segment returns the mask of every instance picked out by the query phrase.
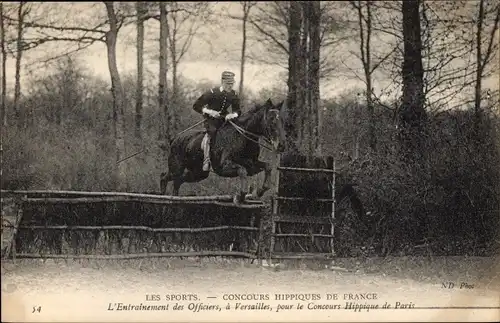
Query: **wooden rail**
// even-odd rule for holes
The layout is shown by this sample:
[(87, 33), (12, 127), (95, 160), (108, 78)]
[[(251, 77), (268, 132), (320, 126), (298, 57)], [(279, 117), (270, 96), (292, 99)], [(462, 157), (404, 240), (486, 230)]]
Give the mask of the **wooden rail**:
[(274, 235), (277, 237), (309, 237), (307, 238), (316, 237), (321, 237), (330, 238), (334, 237), (333, 235), (329, 234), (316, 234), (290, 233), (278, 233)]
[(240, 226), (220, 226), (214, 227), (192, 228), (153, 228), (145, 226), (122, 226), (118, 225), (104, 226), (69, 226), (65, 225), (53, 226), (34, 225), (32, 226), (19, 226), (19, 229), (38, 230), (137, 230), (153, 232), (186, 232), (190, 233), (203, 232), (219, 231), (224, 230), (234, 230), (257, 231), (260, 229), (256, 227)]
[(335, 173), (337, 172), (331, 169), (322, 169), (308, 168), (288, 167), (280, 166), (276, 168), (279, 170), (292, 171), (296, 172), (300, 172), (319, 173)]
[(233, 196), (229, 195), (199, 196), (173, 196), (149, 194), (145, 194), (121, 192), (97, 192), (75, 191), (42, 190), (26, 191), (17, 191), (1, 190), (2, 196), (17, 195), (22, 202), (30, 204), (56, 204), (60, 203), (67, 204), (105, 203), (119, 202), (161, 204), (199, 204), (203, 205), (206, 204), (248, 209), (256, 209), (266, 207), (266, 204), (260, 200), (253, 200), (251, 194), (247, 194), (246, 199), (243, 203), (237, 204), (233, 203)]
[(302, 217), (296, 216), (276, 216), (272, 218), (274, 219), (274, 221), (278, 223), (307, 223), (326, 224), (330, 224), (333, 219), (329, 217), (318, 217), (306, 216)]
[[(190, 202), (199, 203), (204, 201), (215, 202), (233, 202), (233, 195), (195, 196), (176, 196), (149, 194), (132, 193), (122, 192), (98, 192), (76, 191), (39, 190), (27, 191), (21, 191), (1, 190), (1, 194), (4, 196), (9, 194), (26, 196), (31, 195), (47, 195), (52, 197), (40, 197), (36, 198), (32, 197), (28, 197), (27, 201), (38, 202), (71, 203), (71, 201), (80, 198), (82, 203), (99, 201), (101, 198), (103, 202), (124, 201), (130, 201), (134, 199), (140, 202), (166, 201), (185, 202), (183, 203)], [(247, 194), (245, 203), (254, 204), (263, 204), (263, 202), (258, 200), (251, 200), (251, 194)], [(74, 196), (73, 198), (63, 197), (53, 197), (57, 195), (63, 195)], [(96, 200), (88, 199), (89, 200), (82, 199), (84, 197), (91, 197)]]
[(327, 199), (325, 198), (317, 198), (299, 197), (292, 197), (276, 196), (275, 199), (277, 200), (281, 200), (300, 201), (304, 201), (319, 202), (323, 202), (330, 203), (334, 201), (332, 198)]
[(272, 259), (327, 259), (332, 258), (333, 255), (330, 253), (302, 253), (280, 252), (273, 252)]
[(249, 208), (254, 209), (261, 208), (266, 205), (259, 201), (254, 201), (248, 200), (240, 204), (234, 204), (233, 202), (217, 200), (161, 200), (147, 199), (123, 197), (87, 197), (81, 198), (75, 197), (77, 198), (24, 198), (23, 202), (30, 204), (75, 204), (98, 203), (128, 202), (142, 203), (170, 205), (176, 204), (177, 205), (185, 205), (189, 204), (194, 205), (208, 205), (206, 204), (242, 208)]
[(192, 252), (176, 252), (154, 253), (125, 254), (105, 255), (75, 254), (71, 255), (65, 254), (48, 254), (26, 253), (20, 253), (16, 254), (16, 258), (32, 258), (55, 259), (94, 259), (111, 260), (116, 259), (120, 260), (127, 259), (153, 258), (178, 257), (199, 257), (236, 256), (248, 258), (256, 258), (256, 255), (250, 253), (233, 251), (194, 251)]

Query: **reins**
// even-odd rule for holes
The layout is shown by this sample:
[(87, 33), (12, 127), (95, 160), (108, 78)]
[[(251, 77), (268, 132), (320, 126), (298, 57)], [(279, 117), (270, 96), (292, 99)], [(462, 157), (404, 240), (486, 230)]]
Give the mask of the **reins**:
[[(270, 151), (274, 151), (275, 150), (271, 147), (265, 144), (259, 142), (258, 140), (261, 136), (258, 135), (247, 130), (236, 124), (233, 121), (229, 120), (228, 121), (237, 131), (239, 133), (249, 140), (256, 143), (260, 146)], [(148, 150), (148, 148), (146, 148), (126, 157), (121, 159), (116, 162), (117, 164), (122, 162), (135, 156)], [(178, 136), (194, 128), (204, 122), (204, 120), (202, 120), (198, 122), (180, 132), (175, 135)], [(263, 136), (267, 144), (272, 142), (265, 136)], [(248, 135), (255, 137), (257, 139), (253, 139), (248, 136)]]
[[(259, 142), (258, 139), (259, 138), (260, 136), (253, 133), (239, 126), (233, 122), (234, 121), (229, 120), (229, 123), (243, 136), (251, 141), (256, 143), (264, 148), (268, 149), (270, 151), (274, 151), (274, 149), (273, 148)], [(250, 135), (254, 136), (257, 140), (251, 138), (247, 136), (247, 134)], [(269, 143), (269, 139), (266, 137), (264, 137), (267, 142)]]

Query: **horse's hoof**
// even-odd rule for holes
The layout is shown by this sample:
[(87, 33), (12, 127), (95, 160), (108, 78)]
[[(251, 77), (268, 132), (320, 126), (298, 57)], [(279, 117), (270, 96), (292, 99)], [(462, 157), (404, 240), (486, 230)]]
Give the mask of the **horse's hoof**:
[(242, 191), (242, 193), (235, 195), (234, 199), (233, 197), (233, 202), (236, 204), (240, 204), (244, 203), (246, 197), (246, 193), (243, 193)]

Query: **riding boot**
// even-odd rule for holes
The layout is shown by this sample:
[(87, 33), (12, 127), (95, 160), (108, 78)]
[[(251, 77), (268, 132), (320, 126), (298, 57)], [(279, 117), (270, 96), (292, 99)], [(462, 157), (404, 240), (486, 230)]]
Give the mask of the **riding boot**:
[(206, 133), (205, 139), (204, 150), (204, 156), (203, 167), (203, 171), (209, 171), (210, 167), (210, 137), (209, 133)]

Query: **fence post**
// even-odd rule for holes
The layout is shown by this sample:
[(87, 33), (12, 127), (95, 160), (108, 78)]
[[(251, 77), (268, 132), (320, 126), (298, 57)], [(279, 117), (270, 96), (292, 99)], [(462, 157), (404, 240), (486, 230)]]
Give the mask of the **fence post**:
[(336, 175), (336, 161), (334, 156), (333, 161), (333, 165), (332, 186), (332, 194), (331, 192), (332, 197), (332, 201), (331, 222), (331, 234), (332, 236), (330, 240), (331, 244), (331, 251), (332, 255), (335, 255), (334, 242), (335, 221), (335, 210), (336, 206), (335, 199), (335, 195)]
[(271, 220), (271, 231), (269, 248), (268, 257), (268, 265), (271, 266), (272, 264), (272, 254), (274, 250), (275, 241), (276, 223), (275, 218), (278, 214), (279, 210), (279, 199), (277, 198), (279, 195), (280, 177), (281, 171), (279, 168), (281, 164), (281, 155), (277, 152), (276, 159), (276, 179), (274, 185), (274, 193), (272, 205)]

